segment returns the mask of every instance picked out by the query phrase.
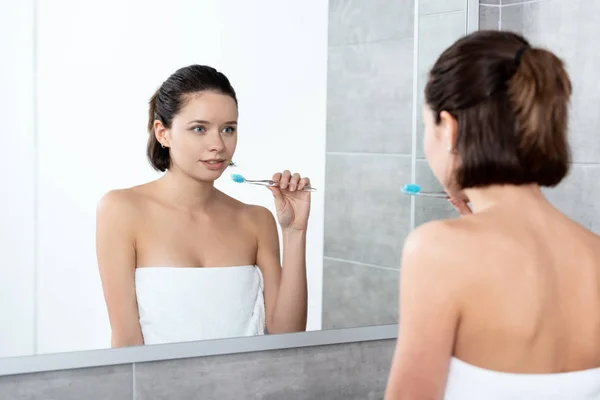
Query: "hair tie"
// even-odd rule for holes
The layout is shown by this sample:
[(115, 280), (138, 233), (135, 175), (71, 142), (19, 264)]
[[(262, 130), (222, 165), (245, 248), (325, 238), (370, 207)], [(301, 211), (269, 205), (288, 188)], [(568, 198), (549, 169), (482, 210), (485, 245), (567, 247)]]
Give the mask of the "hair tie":
[(520, 65), (522, 56), (525, 51), (530, 47), (528, 46), (521, 46), (523, 47), (519, 48), (515, 54), (515, 65), (518, 67)]

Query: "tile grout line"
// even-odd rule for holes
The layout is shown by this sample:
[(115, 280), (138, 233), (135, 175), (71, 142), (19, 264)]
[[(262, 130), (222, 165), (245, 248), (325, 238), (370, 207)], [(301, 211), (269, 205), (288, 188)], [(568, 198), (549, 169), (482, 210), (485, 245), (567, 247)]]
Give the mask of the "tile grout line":
[(133, 395), (133, 400), (136, 400), (137, 396), (136, 389), (136, 363), (132, 363), (132, 379), (133, 387), (132, 391)]
[[(454, 14), (463, 13), (467, 11), (466, 9), (456, 9), (458, 10), (454, 10), (439, 12), (434, 12), (421, 14), (417, 14), (417, 18), (420, 17), (438, 16), (442, 16), (450, 14)], [(415, 7), (418, 7), (417, 3), (416, 5), (415, 3)], [(417, 0), (414, 2), (416, 3), (419, 1)]]
[[(590, 162), (580, 161), (576, 161), (574, 162), (570, 162), (569, 165), (574, 166), (596, 166), (600, 167), (600, 162)], [(420, 162), (427, 162), (426, 158), (422, 157), (417, 157), (417, 161)]]
[[(348, 152), (326, 152), (326, 155), (335, 156), (354, 156), (359, 157), (364, 156), (393, 157), (406, 158), (411, 157), (412, 160), (412, 154), (388, 153), (370, 153)], [(600, 162), (575, 161), (569, 163), (570, 165), (581, 166), (600, 166)], [(416, 162), (427, 162), (426, 158), (418, 156), (416, 158)]]
[(579, 166), (600, 166), (600, 162), (571, 162), (570, 165)]
[[(412, 130), (411, 134), (412, 138), (411, 147), (411, 183), (416, 183), (417, 147), (417, 116), (418, 88), (418, 76), (417, 72), (419, 67), (418, 61), (419, 51), (419, 25), (420, 15), (419, 0), (414, 0), (414, 12), (413, 35), (413, 78), (412, 87), (413, 91), (412, 108)], [(414, 230), (416, 223), (415, 212), (416, 214), (416, 201), (415, 196), (411, 196), (410, 201), (410, 231)]]
[(328, 45), (328, 49), (336, 48), (340, 48), (346, 46), (355, 46), (375, 44), (398, 41), (407, 41), (412, 39), (408, 37), (396, 38), (391, 37), (393, 38), (385, 38), (381, 39), (369, 40), (362, 42), (355, 42), (343, 43)]
[[(502, 31), (502, 6), (501, 4), (499, 8), (498, 21), (498, 30)], [(500, 4), (502, 1), (503, 0), (500, 0)]]
[(338, 156), (367, 156), (390, 157), (412, 157), (412, 155), (410, 154), (394, 153), (381, 153), (375, 152), (371, 153), (367, 152), (334, 152), (330, 151), (325, 153), (327, 154), (325, 155)]
[(501, 7), (513, 7), (522, 5), (539, 3), (548, 1), (550, 0), (526, 0), (517, 3), (505, 4), (501, 5)]
[(524, 0), (516, 3), (504, 4), (490, 4), (480, 3), (480, 7), (500, 8), (505, 7), (512, 7), (527, 4), (532, 4), (544, 2), (545, 2), (550, 0)]
[(348, 263), (348, 264), (352, 264), (365, 267), (380, 269), (397, 272), (400, 268), (395, 268), (382, 266), (373, 264), (365, 263), (362, 262), (345, 259), (326, 256), (323, 256), (324, 260), (325, 260)]

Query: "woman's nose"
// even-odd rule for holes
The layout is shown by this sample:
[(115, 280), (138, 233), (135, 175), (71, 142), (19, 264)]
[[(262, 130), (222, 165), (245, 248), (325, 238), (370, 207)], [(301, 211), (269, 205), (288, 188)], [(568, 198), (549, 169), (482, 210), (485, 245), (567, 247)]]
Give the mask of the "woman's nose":
[(215, 134), (217, 135), (211, 135), (209, 145), (209, 150), (214, 152), (218, 152), (222, 150), (224, 147), (224, 143), (222, 138), (221, 135)]

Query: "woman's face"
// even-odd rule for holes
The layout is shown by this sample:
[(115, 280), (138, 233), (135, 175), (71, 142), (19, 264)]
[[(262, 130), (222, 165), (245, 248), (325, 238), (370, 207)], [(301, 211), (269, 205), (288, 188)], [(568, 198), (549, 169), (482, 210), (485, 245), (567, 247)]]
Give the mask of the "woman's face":
[[(237, 143), (237, 130), (238, 112), (236, 102), (231, 96), (209, 91), (206, 91), (186, 96), (183, 107), (173, 120), (170, 129), (162, 131), (168, 144), (172, 163), (171, 169), (176, 168), (195, 179), (203, 181), (213, 181), (220, 177), (233, 158)], [(164, 140), (157, 137), (160, 142), (164, 144)], [(158, 136), (159, 130), (155, 130)]]

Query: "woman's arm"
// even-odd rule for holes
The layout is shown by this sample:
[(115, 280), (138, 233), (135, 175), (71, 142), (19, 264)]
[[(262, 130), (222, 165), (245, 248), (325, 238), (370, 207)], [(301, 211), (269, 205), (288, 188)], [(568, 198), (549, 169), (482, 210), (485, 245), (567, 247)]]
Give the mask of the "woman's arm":
[(282, 229), (283, 255), (283, 268), (281, 268), (280, 257), (279, 238), (275, 219), (268, 209), (261, 207), (255, 207), (258, 243), (257, 262), (263, 273), (265, 286), (264, 290), (266, 313), (266, 319), (267, 331), (271, 334), (304, 331), (306, 327), (307, 317), (307, 287), (305, 254), (306, 250), (306, 230), (296, 230), (292, 228)]
[(451, 248), (452, 234), (442, 222), (433, 222), (422, 226), (409, 235), (405, 243), (402, 261), (399, 293), (400, 301), (399, 333), (385, 397), (386, 400), (438, 400), (442, 398), (445, 390), (448, 366), (453, 353), (454, 343), (459, 320), (459, 289), (460, 273), (454, 268), (455, 264), (449, 258), (447, 249)]
[(132, 222), (135, 208), (126, 192), (120, 191), (113, 191), (106, 194), (100, 202), (97, 209), (96, 228), (96, 245), (97, 259), (112, 332), (112, 347), (119, 347), (140, 345), (144, 343), (139, 320), (134, 280), (136, 262), (135, 241)]

